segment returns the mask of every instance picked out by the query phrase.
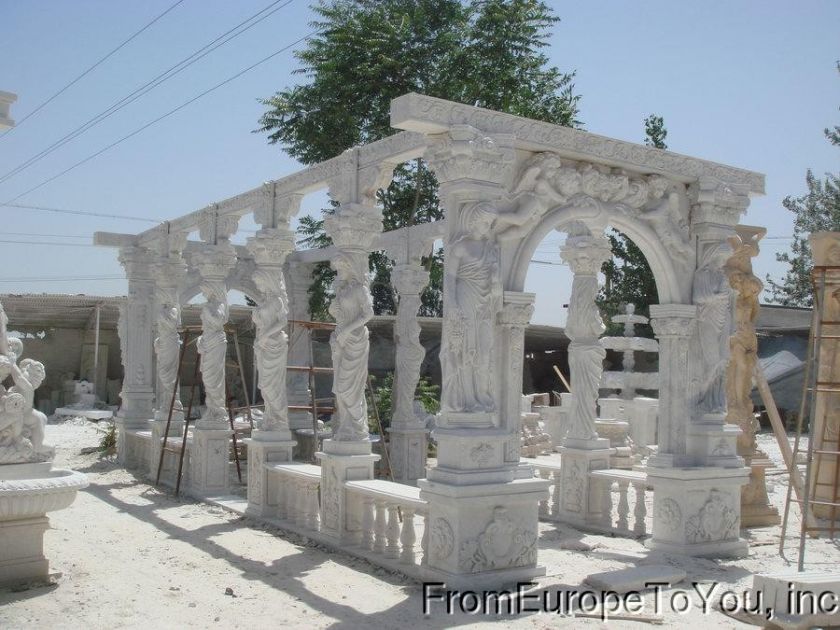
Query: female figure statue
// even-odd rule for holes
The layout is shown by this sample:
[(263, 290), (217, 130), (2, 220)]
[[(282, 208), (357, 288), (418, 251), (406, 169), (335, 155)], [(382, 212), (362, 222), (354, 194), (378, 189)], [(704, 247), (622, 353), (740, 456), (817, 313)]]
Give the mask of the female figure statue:
[[(285, 329), (288, 317), (288, 306), (284, 290), (266, 293), (266, 297), (253, 311), (253, 320), (256, 330), (254, 349), (259, 377), (259, 385), (266, 405), (261, 428), (264, 432), (288, 429), (287, 412), (286, 373), (288, 338)], [(260, 289), (265, 291), (267, 287), (261, 286), (260, 274), (255, 274), (255, 281)], [(278, 281), (282, 283), (282, 277), (278, 271)]]
[(444, 405), (449, 411), (464, 412), (491, 412), (495, 410), (493, 387), (494, 320), (502, 302), (502, 288), (499, 276), (499, 250), (491, 229), (497, 216), (494, 208), (487, 202), (464, 207), (461, 214), (462, 236), (453, 242), (447, 254), (445, 282), (448, 288), (445, 318), (449, 323), (449, 334), (445, 351), (442, 355), (445, 376), (443, 394)]
[(207, 299), (201, 311), (202, 333), (198, 340), (197, 347), (201, 357), (201, 370), (206, 398), (206, 412), (202, 420), (212, 423), (224, 422), (227, 417), (225, 394), (225, 385), (227, 342), (224, 326), (228, 318), (228, 307), (224, 288), (206, 283), (201, 289)]
[(328, 311), (336, 319), (336, 327), (331, 336), (330, 341), (334, 371), (333, 390), (335, 396), (338, 424), (335, 439), (341, 441), (354, 441), (368, 439), (367, 408), (365, 392), (368, 371), (369, 333), (366, 324), (374, 315), (365, 272), (367, 263), (367, 255), (339, 253), (331, 263), (337, 272), (334, 298)]
[[(171, 304), (163, 303), (160, 308), (157, 320), (158, 336), (154, 341), (154, 348), (156, 355), (158, 370), (159, 387), (158, 404), (158, 412), (163, 415), (167, 414), (178, 376), (180, 347), (181, 343), (178, 328), (180, 321), (180, 311), (178, 307)], [(177, 394), (174, 401), (173, 412), (182, 412), (182, 404)]]

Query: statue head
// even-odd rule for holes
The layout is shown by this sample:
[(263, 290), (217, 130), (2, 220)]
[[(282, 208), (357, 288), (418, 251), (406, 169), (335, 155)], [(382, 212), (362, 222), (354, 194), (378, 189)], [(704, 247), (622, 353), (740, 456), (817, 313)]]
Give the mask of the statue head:
[(465, 207), (462, 212), (461, 219), (462, 225), (465, 233), (473, 237), (478, 238), (486, 237), (490, 232), (497, 215), (496, 210), (492, 203), (486, 202), (481, 202)]
[(8, 346), (10, 351), (14, 356), (15, 358), (19, 358), (23, 351), (23, 343), (21, 339), (17, 337), (8, 337)]
[(18, 393), (8, 393), (2, 398), (3, 406), (3, 413), (9, 416), (18, 416), (22, 415), (26, 406), (26, 402), (24, 396)]

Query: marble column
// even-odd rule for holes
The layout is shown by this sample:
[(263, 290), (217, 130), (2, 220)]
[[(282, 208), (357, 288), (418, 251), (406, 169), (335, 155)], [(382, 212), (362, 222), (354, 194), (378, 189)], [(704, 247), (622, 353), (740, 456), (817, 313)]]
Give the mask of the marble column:
[(545, 572), (537, 563), (538, 504), (548, 496), (548, 480), (519, 477), (519, 462), (506, 461), (505, 452), (511, 441), (511, 427), (517, 424), (521, 408), (513, 406), (514, 419), (507, 415), (512, 412), (504, 405), (507, 370), (503, 363), (503, 328), (499, 318), (504, 306), (500, 239), (533, 218), (527, 206), (514, 205), (506, 192), (518, 167), (510, 136), (486, 134), (467, 125), (452, 125), (447, 132), (433, 138), (425, 157), (438, 178), (447, 224), (444, 239), (444, 308), (441, 349), (442, 389), (442, 410), (433, 435), (438, 447), (437, 463), (418, 484), (422, 497), (429, 502), (429, 545), (427, 565), (428, 577), (442, 580), (451, 588), (491, 588), (531, 579)]
[(346, 202), (341, 204), (336, 213), (326, 219), (325, 227), (338, 251), (330, 261), (337, 274), (334, 283), (334, 297), (329, 311), (335, 319), (336, 325), (330, 339), (333, 368), (333, 390), (335, 405), (333, 438), (324, 440), (323, 451), (316, 454), (321, 463), (321, 531), (343, 542), (359, 542), (361, 537), (361, 518), (349, 505), (343, 486), (344, 481), (373, 478), (373, 465), (380, 457), (373, 454), (368, 428), (368, 409), (365, 395), (368, 375), (369, 335), (367, 322), (374, 316), (368, 280), (368, 259), (370, 248), (381, 229), (381, 215), (377, 207)]
[(419, 256), (409, 261), (397, 264), (392, 271), (391, 278), (399, 297), (396, 319), (394, 323), (395, 367), (392, 389), (392, 418), (389, 433), (389, 458), (394, 480), (412, 484), (426, 475), (427, 443), (426, 413), (420, 402), (415, 400), (415, 394), (419, 380), (422, 363), (425, 357), (425, 348), (420, 342), (421, 329), (417, 316), (421, 303), (421, 293), (428, 283), (430, 273), (423, 268)]
[[(819, 355), (816, 359), (818, 389), (814, 407), (814, 425), (811, 430), (811, 435), (815, 436), (814, 443), (815, 449), (831, 452), (840, 451), (840, 370), (840, 299), (840, 232), (818, 232), (811, 235), (810, 240), (814, 263), (815, 292), (820, 292), (820, 267), (825, 267), (825, 281), (824, 298), (821, 303), (815, 303), (821, 323), (821, 345)], [(837, 468), (840, 464), (839, 457), (832, 455), (815, 456), (811, 484), (811, 495), (818, 501), (836, 503), (835, 495), (838, 478)], [(830, 506), (812, 504), (812, 511), (818, 517), (840, 519), (840, 509), (834, 509)]]
[(200, 288), (205, 301), (201, 311), (202, 333), (198, 340), (201, 376), (205, 394), (205, 408), (193, 431), (192, 449), (190, 455), (190, 480), (191, 492), (199, 496), (225, 495), (229, 490), (229, 467), (231, 431), (226, 403), (226, 373), (227, 339), (224, 327), (228, 320), (229, 310), (227, 295), (226, 278), (236, 261), (234, 249), (226, 239), (212, 239), (212, 235), (204, 240), (211, 241), (192, 254), (190, 264), (197, 270), (201, 280)]
[(186, 273), (186, 266), (178, 249), (172, 252), (167, 251), (159, 256), (152, 267), (155, 280), (155, 298), (157, 335), (154, 341), (157, 375), (157, 391), (155, 417), (149, 424), (152, 434), (151, 448), (149, 455), (149, 474), (156, 477), (167, 422), (171, 405), (172, 411), (168, 436), (173, 437), (181, 437), (184, 429), (184, 412), (179, 392), (175, 393), (174, 405), (172, 399), (178, 380), (180, 354), (182, 350), (182, 343), (179, 331), (181, 324), (180, 290), (182, 281)]
[(249, 238), (247, 247), (253, 255), (256, 266), (253, 275), (254, 283), (261, 294), (259, 304), (254, 308), (253, 317), (256, 333), (254, 345), (261, 393), (265, 404), (262, 420), (246, 442), (248, 450), (248, 511), (253, 514), (266, 515), (276, 508), (277, 492), (272, 492), (265, 468), (266, 464), (291, 461), (294, 443), (289, 427), (286, 377), (288, 358), (288, 337), (286, 333), (289, 308), (283, 272), (283, 265), (288, 254), (295, 250), (294, 233), (285, 225), (279, 228), (263, 227), (254, 238)]
[(759, 299), (764, 285), (753, 273), (752, 259), (759, 254), (759, 242), (766, 233), (766, 228), (743, 225), (737, 225), (735, 235), (729, 241), (734, 253), (727, 263), (725, 268), (730, 285), (735, 293), (734, 330), (729, 340), (730, 355), (726, 375), (727, 412), (726, 423), (739, 427), (741, 432), (737, 440), (737, 451), (750, 469), (749, 483), (741, 490), (741, 521), (743, 527), (760, 527), (780, 524), (778, 509), (770, 504), (765, 481), (765, 471), (774, 465), (768, 456), (758, 449), (755, 436), (759, 427), (752, 400), (753, 376), (758, 360), (758, 344), (755, 325), (759, 312)]
[(596, 429), (597, 404), (605, 354), (599, 339), (605, 328), (595, 301), (599, 290), (598, 274), (603, 263), (612, 256), (609, 242), (603, 234), (594, 235), (584, 226), (573, 226), (560, 253), (561, 257), (569, 266), (574, 275), (565, 331), (570, 340), (569, 350), (570, 384), (574, 395), (569, 417), (569, 428), (560, 451), (562, 459), (561, 484), (562, 499), (560, 506), (561, 517), (565, 522), (580, 525), (599, 520), (601, 504), (598, 494), (602, 484), (591, 484), (589, 472), (609, 467), (610, 449), (609, 440), (598, 436)]
[(128, 281), (128, 298), (120, 308), (119, 332), (124, 374), (121, 395), (121, 406), (116, 419), (118, 460), (124, 467), (146, 466), (147, 462), (136, 442), (127, 437), (128, 433), (146, 429), (148, 421), (154, 417), (154, 389), (153, 324), (154, 282), (152, 274), (153, 255), (147, 249), (140, 247), (125, 247), (120, 249), (119, 260), (125, 269)]
[(523, 385), (523, 373), (525, 346), (525, 332), (533, 314), (535, 294), (521, 292), (505, 291), (503, 295), (503, 306), (498, 318), (502, 331), (501, 342), (501, 360), (503, 379), (502, 403), (504, 411), (503, 419), (509, 434), (509, 438), (505, 445), (504, 462), (518, 466), (520, 470), (517, 475), (526, 478), (533, 475), (532, 466), (520, 465), (521, 435), (521, 416)]

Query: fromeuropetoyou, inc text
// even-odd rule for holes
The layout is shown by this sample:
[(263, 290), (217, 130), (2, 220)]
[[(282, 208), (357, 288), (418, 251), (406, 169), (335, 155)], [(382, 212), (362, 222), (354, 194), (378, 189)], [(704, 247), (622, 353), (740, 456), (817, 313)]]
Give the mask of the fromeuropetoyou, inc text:
[[(728, 614), (744, 613), (762, 616), (769, 620), (774, 618), (773, 608), (767, 605), (761, 591), (738, 591), (727, 585), (716, 582), (696, 582), (687, 587), (671, 588), (669, 583), (650, 582), (645, 584), (645, 591), (632, 590), (620, 593), (608, 590), (566, 589), (535, 589), (535, 583), (519, 582), (513, 590), (486, 591), (447, 589), (444, 582), (424, 582), (422, 589), (422, 609), (424, 615), (441, 614), (496, 615), (551, 614), (570, 616), (580, 613), (589, 616), (598, 615), (605, 622), (611, 617), (622, 617), (647, 614), (662, 615), (668, 613), (685, 615), (698, 610), (704, 615), (719, 610)], [(835, 591), (802, 591), (789, 584), (786, 614), (812, 615), (817, 614), (840, 614), (840, 598)]]

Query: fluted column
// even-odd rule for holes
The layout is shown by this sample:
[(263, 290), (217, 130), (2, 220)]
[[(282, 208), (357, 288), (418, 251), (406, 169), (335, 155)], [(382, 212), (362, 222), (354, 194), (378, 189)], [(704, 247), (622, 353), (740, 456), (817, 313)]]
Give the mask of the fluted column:
[(140, 465), (136, 451), (126, 438), (126, 431), (146, 428), (146, 424), (154, 415), (153, 325), (154, 282), (152, 274), (153, 256), (147, 249), (135, 246), (120, 248), (119, 259), (125, 269), (128, 281), (128, 298), (120, 310), (119, 332), (124, 372), (120, 410), (117, 415), (118, 458), (124, 466)]
[(430, 273), (422, 267), (418, 257), (406, 262), (397, 264), (392, 271), (392, 281), (399, 296), (396, 321), (394, 325), (395, 367), (392, 389), (392, 417), (390, 430), (390, 460), (394, 480), (412, 483), (425, 475), (427, 443), (426, 414), (420, 402), (414, 399), (426, 350), (420, 341), (421, 328), (417, 316), (421, 301), (421, 292), (428, 283)]
[[(523, 372), (525, 345), (525, 331), (531, 319), (534, 309), (535, 294), (506, 291), (503, 297), (503, 308), (499, 315), (499, 322), (502, 328), (502, 381), (504, 388), (502, 395), (504, 413), (502, 418), (510, 436), (505, 448), (505, 462), (518, 465), (520, 458), (521, 436), (521, 414), (523, 387)], [(529, 467), (525, 474), (532, 473)]]
[(689, 385), (689, 372), (690, 366), (689, 345), (696, 323), (697, 308), (693, 305), (673, 304), (650, 306), (650, 322), (659, 343), (659, 364), (660, 386), (659, 411), (657, 428), (658, 440), (658, 452), (649, 461), (649, 467), (675, 467), (688, 465), (690, 461), (687, 454), (687, 431), (691, 416)]

